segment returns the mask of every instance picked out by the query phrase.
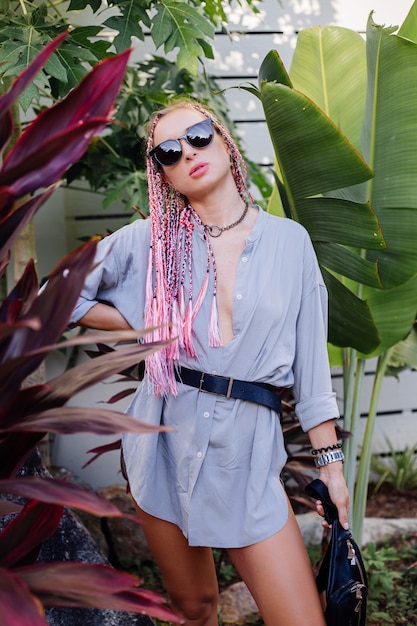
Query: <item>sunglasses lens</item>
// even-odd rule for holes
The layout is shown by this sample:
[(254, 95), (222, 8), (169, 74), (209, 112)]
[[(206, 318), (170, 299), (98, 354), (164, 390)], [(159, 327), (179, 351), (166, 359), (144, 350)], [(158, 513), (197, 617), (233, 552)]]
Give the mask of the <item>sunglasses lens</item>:
[(177, 139), (170, 139), (163, 142), (150, 151), (149, 155), (154, 158), (159, 165), (166, 167), (174, 165), (180, 160), (182, 153), (182, 149), (180, 139), (185, 139), (189, 145), (195, 148), (204, 148), (211, 144), (214, 136), (211, 118), (204, 121), (199, 122), (188, 128), (186, 135), (182, 136)]
[(189, 128), (186, 135), (186, 139), (188, 143), (192, 146), (196, 148), (203, 148), (208, 146), (212, 142), (213, 138), (213, 129), (211, 123), (211, 119), (203, 122), (196, 124)]
[(169, 166), (173, 165), (180, 159), (182, 152), (181, 146), (178, 140), (168, 140), (158, 145), (152, 152), (152, 154), (159, 164), (163, 166)]

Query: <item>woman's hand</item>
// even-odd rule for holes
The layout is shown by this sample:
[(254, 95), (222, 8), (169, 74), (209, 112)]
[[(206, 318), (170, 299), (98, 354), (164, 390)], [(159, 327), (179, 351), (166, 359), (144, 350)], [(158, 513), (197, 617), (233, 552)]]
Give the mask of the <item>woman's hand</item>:
[[(337, 509), (340, 523), (346, 530), (349, 528), (348, 519), (348, 515), (350, 503), (350, 499), (348, 490), (342, 470), (342, 463), (339, 461), (320, 468), (319, 477), (328, 489), (330, 498)], [(321, 500), (316, 501), (316, 511), (324, 518), (324, 512)], [(326, 521), (322, 521), (322, 525), (328, 529), (329, 525)]]
[[(328, 489), (330, 498), (337, 508), (340, 523), (344, 529), (348, 529), (349, 494), (343, 473), (343, 465), (342, 461), (336, 461), (320, 467), (319, 477)], [(330, 420), (320, 424), (309, 431), (310, 440), (313, 448), (318, 449), (336, 446), (337, 442), (334, 420)], [(321, 501), (317, 501), (316, 506), (318, 513), (324, 517), (324, 512)], [(323, 527), (330, 527), (324, 520)]]

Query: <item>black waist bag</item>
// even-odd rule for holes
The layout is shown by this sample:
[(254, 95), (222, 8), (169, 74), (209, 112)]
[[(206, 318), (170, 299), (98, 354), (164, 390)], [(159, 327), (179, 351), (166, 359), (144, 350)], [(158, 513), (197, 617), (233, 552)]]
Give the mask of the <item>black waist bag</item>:
[(316, 578), (317, 586), (322, 598), (324, 592), (324, 611), (327, 626), (365, 626), (368, 586), (367, 577), (360, 551), (350, 531), (343, 529), (338, 520), (337, 510), (331, 500), (326, 486), (321, 480), (317, 479), (306, 486), (306, 494), (322, 502), (326, 521), (332, 525), (330, 541)]

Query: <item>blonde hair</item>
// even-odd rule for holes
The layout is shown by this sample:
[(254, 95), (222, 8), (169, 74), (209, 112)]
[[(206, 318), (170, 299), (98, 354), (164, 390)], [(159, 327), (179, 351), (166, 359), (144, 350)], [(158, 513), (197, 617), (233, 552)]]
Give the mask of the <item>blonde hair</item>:
[[(207, 249), (207, 267), (206, 278), (196, 298), (193, 298), (192, 270), (192, 233), (195, 222), (203, 229), (200, 219), (185, 197), (167, 182), (160, 167), (149, 154), (154, 145), (154, 132), (160, 118), (177, 109), (190, 108), (197, 110), (205, 117), (211, 119), (215, 130), (223, 139), (230, 153), (231, 169), (238, 193), (247, 205), (253, 203), (253, 199), (246, 185), (246, 165), (236, 144), (224, 126), (206, 109), (199, 104), (188, 100), (181, 100), (157, 112), (148, 126), (149, 130), (147, 142), (147, 167), (151, 224), (151, 236), (146, 287), (145, 328), (152, 328), (147, 341), (174, 341), (166, 347), (147, 358), (146, 365), (151, 391), (157, 395), (177, 392), (174, 370), (175, 364), (178, 360), (180, 347), (185, 349), (190, 356), (195, 356), (192, 338), (193, 321), (206, 294), (210, 268), (214, 273), (214, 288), (211, 317), (208, 332), (209, 345), (216, 347), (222, 344), (217, 322), (216, 283), (217, 274), (209, 239), (204, 233)], [(186, 302), (184, 279), (187, 269), (189, 278), (188, 298)]]

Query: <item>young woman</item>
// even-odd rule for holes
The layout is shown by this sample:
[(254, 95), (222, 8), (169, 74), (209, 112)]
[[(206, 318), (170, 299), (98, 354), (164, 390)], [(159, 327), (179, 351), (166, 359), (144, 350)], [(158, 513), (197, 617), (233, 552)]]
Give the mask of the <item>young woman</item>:
[(83, 326), (104, 330), (159, 327), (146, 340), (176, 338), (167, 348), (147, 359), (145, 376), (128, 411), (142, 420), (171, 427), (172, 431), (148, 435), (125, 435), (122, 445), (131, 492), (151, 550), (160, 568), (171, 604), (188, 626), (217, 626), (218, 589), (211, 547), (226, 548), (236, 568), (252, 594), (267, 626), (325, 626), (323, 615), (306, 549), (279, 477), (286, 459), (275, 388), (293, 387), (297, 414), (315, 449), (319, 449), (320, 475), (339, 511), (340, 522), (347, 527), (349, 501), (334, 424), (338, 411), (331, 385), (326, 343), (327, 295), (309, 237), (297, 222), (269, 215), (254, 204), (245, 184), (245, 165), (235, 143), (220, 122), (198, 104), (181, 102), (157, 114), (150, 127), (147, 157), (151, 220), (137, 220), (101, 241), (98, 249), (98, 265), (89, 276), (72, 319)]

